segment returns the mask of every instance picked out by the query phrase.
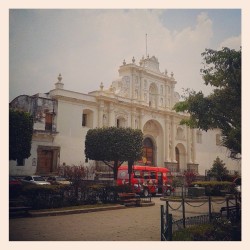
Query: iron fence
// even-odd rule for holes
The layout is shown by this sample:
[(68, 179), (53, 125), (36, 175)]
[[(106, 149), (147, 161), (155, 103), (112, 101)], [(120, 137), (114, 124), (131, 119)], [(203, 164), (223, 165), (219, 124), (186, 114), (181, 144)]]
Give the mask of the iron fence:
[[(186, 201), (184, 195), (180, 201), (180, 204), (174, 207), (169, 204), (169, 201), (166, 201), (166, 206), (161, 205), (161, 241), (171, 241), (173, 232), (196, 225), (200, 225), (204, 224), (211, 223), (213, 219), (226, 217), (228, 219), (232, 222), (236, 222), (241, 220), (241, 209), (238, 197), (236, 194), (234, 199), (230, 199), (230, 197), (226, 197), (223, 201), (212, 201), (210, 195), (207, 200), (203, 202), (195, 201), (200, 204), (193, 204), (192, 205), (190, 201)], [(200, 207), (206, 204), (208, 205), (208, 211), (204, 210), (204, 214), (191, 217), (186, 217), (185, 208), (186, 205), (194, 207)], [(216, 213), (212, 212), (212, 203), (220, 204), (221, 205), (226, 202), (226, 206), (220, 209), (220, 213)], [(182, 219), (174, 220), (170, 211), (170, 210), (174, 211), (178, 210), (182, 210)]]

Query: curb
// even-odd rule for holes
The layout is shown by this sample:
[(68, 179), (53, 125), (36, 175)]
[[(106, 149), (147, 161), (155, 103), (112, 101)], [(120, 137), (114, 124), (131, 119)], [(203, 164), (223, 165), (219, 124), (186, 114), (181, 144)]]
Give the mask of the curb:
[(29, 216), (32, 217), (52, 216), (65, 215), (73, 214), (86, 213), (102, 211), (113, 210), (121, 209), (125, 209), (126, 207), (122, 205), (118, 205), (114, 206), (104, 207), (92, 208), (74, 209), (70, 210), (66, 210), (60, 211), (61, 210), (55, 211), (45, 211), (43, 212), (29, 211)]
[(145, 207), (154, 206), (155, 204), (155, 202), (151, 202), (153, 201), (149, 202), (145, 202), (140, 204), (140, 207)]

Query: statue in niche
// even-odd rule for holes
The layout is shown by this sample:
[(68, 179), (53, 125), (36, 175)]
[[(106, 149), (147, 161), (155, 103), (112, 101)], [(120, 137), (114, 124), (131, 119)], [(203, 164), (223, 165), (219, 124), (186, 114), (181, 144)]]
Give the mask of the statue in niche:
[(105, 114), (103, 114), (103, 126), (107, 126), (108, 125), (107, 120), (107, 115)]

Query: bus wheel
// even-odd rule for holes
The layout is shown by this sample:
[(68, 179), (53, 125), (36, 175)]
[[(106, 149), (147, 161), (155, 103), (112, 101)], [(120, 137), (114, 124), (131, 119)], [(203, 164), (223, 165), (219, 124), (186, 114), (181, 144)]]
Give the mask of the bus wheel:
[(143, 193), (144, 197), (148, 197), (149, 196), (149, 192), (148, 189), (144, 189)]

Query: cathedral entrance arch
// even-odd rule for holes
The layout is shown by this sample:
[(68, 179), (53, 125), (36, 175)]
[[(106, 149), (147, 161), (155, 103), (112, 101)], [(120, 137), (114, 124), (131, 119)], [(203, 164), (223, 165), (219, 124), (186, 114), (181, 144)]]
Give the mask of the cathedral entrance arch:
[(147, 165), (152, 165), (156, 166), (164, 164), (163, 163), (163, 143), (164, 145), (163, 138), (164, 138), (163, 134), (163, 130), (161, 124), (157, 121), (153, 119), (150, 119), (144, 124), (143, 129), (144, 138), (143, 145), (144, 161), (148, 160), (147, 161)]
[(183, 144), (180, 143), (176, 145), (175, 149), (175, 153), (177, 165), (177, 172), (179, 172), (184, 169), (186, 169), (186, 150)]
[(152, 139), (148, 137), (146, 137), (143, 141), (143, 163), (147, 165), (154, 165), (154, 145)]

